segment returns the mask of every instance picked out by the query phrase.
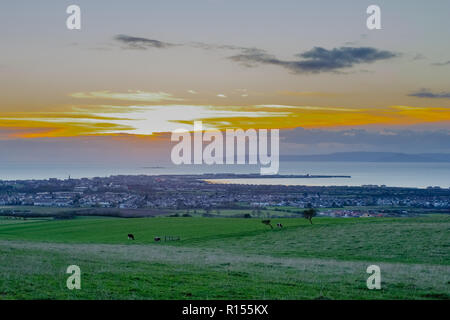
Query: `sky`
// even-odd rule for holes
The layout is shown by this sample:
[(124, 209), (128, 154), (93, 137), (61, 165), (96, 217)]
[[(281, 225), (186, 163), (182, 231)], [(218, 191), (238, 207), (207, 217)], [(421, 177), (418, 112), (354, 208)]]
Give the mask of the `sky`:
[[(0, 146), (11, 151), (0, 156), (0, 161), (36, 156), (43, 161), (55, 158), (64, 149), (73, 151), (60, 154), (61, 159), (77, 157), (101, 160), (124, 150), (155, 150), (169, 143), (166, 133), (201, 120), (206, 128), (280, 129), (284, 153), (311, 154), (345, 151), (398, 151), (411, 153), (450, 152), (450, 36), (450, 1), (299, 1), (229, 0), (153, 1), (26, 1), (19, 0), (0, 3)], [(370, 30), (366, 27), (367, 7), (376, 3), (381, 9), (381, 30)], [(74, 3), (81, 8), (81, 30), (68, 30), (66, 8)], [(129, 152), (129, 157), (142, 157), (141, 152)]]

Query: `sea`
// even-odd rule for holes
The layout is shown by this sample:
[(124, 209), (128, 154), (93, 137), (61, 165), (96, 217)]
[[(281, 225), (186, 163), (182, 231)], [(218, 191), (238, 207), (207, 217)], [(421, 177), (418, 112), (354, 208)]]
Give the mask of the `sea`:
[[(350, 186), (373, 185), (384, 185), (392, 187), (405, 187), (422, 188), (433, 187), (450, 188), (450, 163), (440, 162), (431, 163), (424, 162), (325, 162), (285, 161), (280, 163), (279, 174), (288, 175), (343, 175), (352, 176), (348, 178), (268, 178), (264, 177), (251, 179), (214, 179), (210, 182), (223, 183), (288, 185), (324, 186)], [(14, 162), (0, 162), (0, 180), (24, 180), (56, 178), (60, 179), (77, 178), (107, 177), (113, 175), (153, 175), (182, 174), (223, 173), (260, 173), (260, 167), (253, 165), (181, 165), (149, 163), (107, 163), (83, 162), (70, 163), (48, 162), (44, 163)]]

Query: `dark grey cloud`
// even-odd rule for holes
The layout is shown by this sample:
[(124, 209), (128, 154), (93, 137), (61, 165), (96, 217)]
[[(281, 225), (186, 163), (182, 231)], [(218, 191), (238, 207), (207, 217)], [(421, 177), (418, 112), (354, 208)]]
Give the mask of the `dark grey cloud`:
[(166, 48), (171, 47), (176, 45), (174, 44), (164, 42), (157, 40), (139, 37), (130, 36), (126, 35), (115, 35), (114, 39), (125, 45), (127, 49), (139, 49), (144, 50), (150, 48)]
[(260, 49), (254, 48), (247, 48), (240, 51), (243, 51), (239, 54), (227, 58), (235, 62), (237, 62), (247, 67), (254, 67), (260, 64), (267, 64), (278, 65), (282, 66), (285, 62), (278, 59), (275, 56), (267, 54), (266, 51)]
[(309, 73), (332, 72), (338, 72), (344, 69), (350, 68), (357, 64), (370, 63), (381, 60), (391, 59), (398, 56), (398, 54), (387, 50), (380, 50), (370, 47), (340, 47), (329, 50), (319, 47), (315, 47), (312, 49), (296, 55), (298, 59), (291, 61), (278, 59), (276, 56), (268, 54), (265, 50), (240, 46), (213, 44), (201, 42), (177, 43), (179, 44), (165, 42), (153, 39), (131, 36), (130, 35), (117, 35), (113, 38), (122, 44), (127, 49), (139, 49), (143, 50), (151, 48), (167, 48), (175, 46), (193, 47), (205, 50), (224, 50), (239, 51), (238, 54), (228, 57), (231, 60), (249, 67), (253, 67), (262, 64), (276, 65), (287, 69), (295, 73)]
[(358, 64), (368, 63), (372, 63), (377, 61), (390, 59), (398, 56), (398, 54), (387, 50), (380, 50), (370, 47), (344, 47), (334, 48), (330, 50), (319, 47), (314, 48), (305, 52), (295, 55), (301, 60), (282, 60), (259, 49), (246, 49), (240, 54), (229, 57), (232, 61), (238, 62), (246, 66), (255, 66), (259, 64), (277, 65), (285, 68), (295, 73), (310, 73), (333, 72), (337, 72), (343, 69), (350, 68)]
[(427, 58), (422, 54), (420, 53), (417, 53), (413, 58), (413, 60), (422, 60)]
[(420, 90), (409, 94), (409, 96), (410, 96), (422, 98), (442, 98), (446, 99), (450, 98), (450, 92), (444, 92), (434, 93), (427, 89), (422, 89)]
[(216, 44), (200, 42), (176, 43), (171, 43), (165, 42), (158, 40), (132, 36), (122, 34), (114, 36), (114, 40), (118, 41), (123, 45), (125, 45), (124, 49), (141, 49), (143, 50), (151, 48), (167, 48), (176, 46), (181, 47), (191, 47), (206, 50), (235, 50), (244, 51), (248, 49), (245, 47), (222, 44)]
[(437, 66), (441, 66), (450, 65), (450, 60), (443, 62), (432, 63), (432, 65)]
[(201, 42), (191, 42), (184, 45), (189, 46), (196, 48), (207, 50), (237, 50), (241, 51), (249, 49), (248, 48), (240, 46), (221, 44), (213, 44)]

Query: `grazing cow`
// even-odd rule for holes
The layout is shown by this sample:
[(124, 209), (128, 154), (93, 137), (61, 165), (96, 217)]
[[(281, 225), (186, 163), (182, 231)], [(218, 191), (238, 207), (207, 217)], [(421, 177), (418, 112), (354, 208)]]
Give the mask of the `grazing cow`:
[(277, 227), (282, 228), (283, 228), (283, 225), (281, 223), (277, 223)]
[(133, 234), (128, 234), (128, 239), (131, 240), (135, 240), (135, 239)]
[(154, 241), (158, 242), (162, 240), (161, 239), (160, 237), (156, 237), (155, 236)]
[(270, 220), (262, 220), (262, 223), (271, 227), (272, 230), (273, 228), (273, 227), (270, 222), (272, 221)]

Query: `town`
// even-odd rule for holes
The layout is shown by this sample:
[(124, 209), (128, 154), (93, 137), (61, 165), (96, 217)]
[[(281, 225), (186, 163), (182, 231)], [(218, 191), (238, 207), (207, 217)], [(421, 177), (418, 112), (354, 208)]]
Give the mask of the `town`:
[(404, 188), (369, 185), (359, 187), (341, 186), (300, 186), (228, 184), (210, 183), (206, 180), (214, 178), (239, 177), (246, 175), (212, 174), (201, 175), (142, 175), (134, 176), (120, 175), (107, 177), (34, 180), (0, 181), (0, 214), (11, 214), (25, 207), (74, 208), (78, 209), (113, 208), (131, 210), (162, 210), (166, 212), (181, 211), (187, 215), (201, 213), (205, 216), (213, 216), (221, 213), (220, 210), (248, 210), (250, 216), (260, 216), (264, 210), (269, 209), (281, 216), (291, 216), (299, 213), (303, 208), (318, 208), (321, 215), (341, 217), (392, 216), (406, 216), (418, 213), (450, 213), (450, 190), (437, 187), (430, 187), (426, 189)]

